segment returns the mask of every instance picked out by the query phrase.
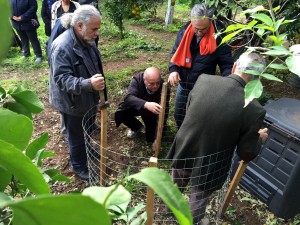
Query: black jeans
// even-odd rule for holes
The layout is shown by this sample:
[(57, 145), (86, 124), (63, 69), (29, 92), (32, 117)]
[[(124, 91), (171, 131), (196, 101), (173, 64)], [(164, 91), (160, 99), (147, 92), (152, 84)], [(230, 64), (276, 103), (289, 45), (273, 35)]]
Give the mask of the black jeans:
[(155, 139), (156, 132), (158, 119), (158, 115), (152, 113), (147, 110), (141, 110), (141, 112), (136, 111), (136, 110), (129, 109), (127, 110), (117, 111), (115, 114), (115, 119), (119, 121), (128, 127), (133, 131), (137, 131), (138, 130), (143, 126), (141, 122), (135, 117), (140, 116), (141, 116), (142, 119), (145, 125), (146, 133), (146, 141), (149, 142), (153, 143)]
[(26, 57), (30, 56), (30, 53), (29, 40), (31, 44), (33, 49), (36, 56), (41, 58), (42, 56), (42, 52), (39, 40), (38, 41), (37, 30), (27, 30), (29, 31), (16, 30), (21, 40), (22, 44), (23, 55)]

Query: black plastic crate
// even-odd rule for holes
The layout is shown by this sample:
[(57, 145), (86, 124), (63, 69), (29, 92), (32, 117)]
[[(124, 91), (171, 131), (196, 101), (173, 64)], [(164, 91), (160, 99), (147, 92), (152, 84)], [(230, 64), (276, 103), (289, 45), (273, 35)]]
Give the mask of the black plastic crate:
[[(279, 217), (288, 218), (293, 218), (296, 214), (300, 213), (300, 100), (288, 98), (282, 98), (275, 101), (269, 101), (264, 107), (267, 112), (264, 122), (264, 126), (269, 128), (269, 137), (265, 144), (263, 145), (259, 154), (254, 160), (249, 163), (240, 183), (241, 187), (268, 205), (270, 211)], [(236, 155), (233, 166), (233, 171), (236, 171), (238, 164), (238, 158)]]

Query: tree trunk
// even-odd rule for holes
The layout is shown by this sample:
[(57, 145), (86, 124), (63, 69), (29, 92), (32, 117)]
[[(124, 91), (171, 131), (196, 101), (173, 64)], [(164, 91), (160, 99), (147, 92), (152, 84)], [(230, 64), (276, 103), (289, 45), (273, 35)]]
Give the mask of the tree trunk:
[(175, 1), (173, 0), (173, 4), (172, 5), (172, 0), (168, 0), (168, 7), (165, 19), (165, 23), (166, 29), (171, 23), (172, 25), (173, 20), (174, 8), (174, 3)]

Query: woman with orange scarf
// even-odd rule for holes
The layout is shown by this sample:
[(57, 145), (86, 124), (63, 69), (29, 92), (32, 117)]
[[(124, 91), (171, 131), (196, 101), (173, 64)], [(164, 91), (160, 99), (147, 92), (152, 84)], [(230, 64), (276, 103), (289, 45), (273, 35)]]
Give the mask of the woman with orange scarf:
[(215, 75), (216, 71), (216, 67), (218, 64), (222, 76), (228, 76), (231, 72), (233, 64), (233, 59), (231, 53), (231, 48), (227, 45), (221, 45), (220, 47), (221, 37), (215, 38), (215, 33), (220, 29), (224, 28), (221, 23), (212, 20), (214, 10), (206, 8), (205, 3), (195, 4), (191, 11), (191, 21), (181, 28), (177, 35), (176, 41), (170, 55), (169, 71), (171, 72), (168, 79), (171, 86), (174, 86), (179, 81), (177, 90), (174, 115), (176, 123), (179, 128), (184, 118), (187, 99), (189, 93), (197, 79), (202, 73)]

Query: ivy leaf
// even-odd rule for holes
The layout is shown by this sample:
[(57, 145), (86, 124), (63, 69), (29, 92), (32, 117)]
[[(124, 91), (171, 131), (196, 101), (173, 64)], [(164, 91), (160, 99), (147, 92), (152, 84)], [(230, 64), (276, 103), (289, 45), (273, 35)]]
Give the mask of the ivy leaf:
[(261, 83), (260, 79), (255, 79), (257, 80), (253, 80), (247, 83), (244, 90), (245, 94), (245, 103), (244, 107), (246, 107), (253, 99), (258, 98), (261, 96), (263, 89), (263, 87)]

